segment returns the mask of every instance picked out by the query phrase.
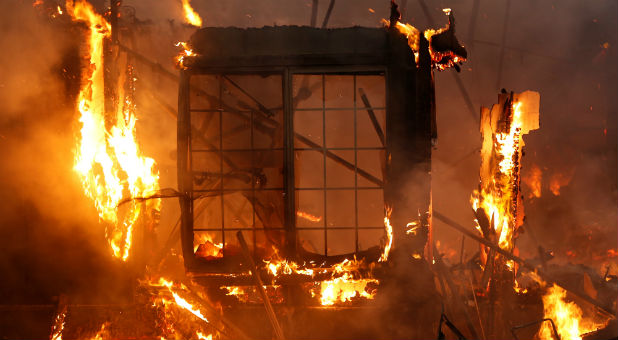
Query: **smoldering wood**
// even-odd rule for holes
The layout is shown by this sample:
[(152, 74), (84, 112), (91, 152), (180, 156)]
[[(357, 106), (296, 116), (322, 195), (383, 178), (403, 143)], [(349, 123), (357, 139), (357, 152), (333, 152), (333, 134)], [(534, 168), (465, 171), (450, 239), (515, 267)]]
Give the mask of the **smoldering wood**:
[(435, 217), (443, 222), (448, 226), (462, 233), (468, 237), (488, 247), (508, 259), (517, 262), (528, 270), (536, 272), (543, 280), (550, 284), (555, 283), (570, 293), (596, 307), (600, 311), (612, 319), (616, 319), (615, 312), (608, 309), (600, 302), (594, 299), (588, 295), (554, 279), (540, 268), (528, 261), (521, 258), (520, 257), (502, 249), (497, 245), (487, 240), (476, 235), (458, 223), (439, 212), (434, 209), (432, 217)]

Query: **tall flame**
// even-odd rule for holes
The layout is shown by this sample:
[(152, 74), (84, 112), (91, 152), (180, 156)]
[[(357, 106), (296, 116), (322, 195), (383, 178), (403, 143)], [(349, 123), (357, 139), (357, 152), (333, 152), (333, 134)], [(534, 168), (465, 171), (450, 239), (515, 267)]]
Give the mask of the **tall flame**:
[(182, 1), (183, 11), (184, 9), (185, 20), (190, 24), (197, 27), (201, 27), (202, 25), (202, 20), (200, 16), (195, 12), (190, 3), (190, 0), (180, 0)]
[[(118, 205), (124, 200), (152, 195), (159, 189), (158, 174), (154, 168), (155, 164), (154, 159), (142, 156), (135, 137), (135, 106), (130, 96), (125, 94), (122, 86), (118, 86), (118, 98), (122, 98), (122, 102), (118, 104), (117, 112), (111, 113), (105, 110), (103, 54), (104, 50), (104, 40), (110, 36), (111, 27), (103, 17), (96, 13), (90, 4), (83, 0), (66, 2), (67, 13), (75, 20), (85, 22), (89, 28), (88, 44), (89, 71), (86, 75), (78, 97), (79, 121), (82, 125), (75, 157), (74, 169), (80, 177), (86, 195), (93, 200), (100, 217), (107, 225), (106, 231), (108, 242), (115, 256), (125, 261), (129, 258), (134, 227), (144, 208), (160, 210), (160, 199), (150, 200), (143, 204), (129, 200), (127, 212), (119, 216)], [(127, 80), (131, 83), (135, 78), (129, 73)]]
[[(582, 310), (573, 302), (569, 302), (565, 301), (566, 295), (566, 291), (560, 287), (554, 284), (543, 297), (544, 313), (544, 318), (549, 318), (553, 320), (556, 326), (558, 334), (562, 340), (582, 340), (581, 334), (587, 333), (596, 330), (604, 324), (595, 322), (590, 319), (584, 318)], [(553, 339), (553, 334), (551, 326), (548, 322), (543, 324), (538, 333), (538, 337), (543, 340), (549, 340)]]

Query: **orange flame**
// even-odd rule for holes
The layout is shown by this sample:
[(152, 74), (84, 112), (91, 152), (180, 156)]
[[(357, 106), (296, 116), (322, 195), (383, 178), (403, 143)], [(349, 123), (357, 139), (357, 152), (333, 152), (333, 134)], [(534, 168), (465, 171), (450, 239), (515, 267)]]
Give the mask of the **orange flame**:
[(296, 213), (297, 216), (306, 220), (312, 222), (316, 223), (321, 221), (322, 219), (322, 217), (320, 216), (316, 216), (306, 212), (298, 210)]
[[(568, 302), (565, 300), (566, 296), (566, 291), (560, 287), (554, 284), (543, 297), (544, 313), (544, 318), (549, 318), (553, 320), (556, 326), (560, 338), (564, 340), (582, 340), (581, 334), (587, 333), (595, 330), (603, 326), (603, 323), (599, 323), (583, 317), (583, 311), (573, 302)], [(548, 322), (543, 324), (537, 335), (541, 340), (549, 340), (553, 339), (551, 326)]]
[(190, 0), (180, 0), (182, 1), (183, 11), (184, 9), (185, 20), (190, 24), (197, 27), (201, 27), (202, 25), (202, 20), (200, 16), (195, 12), (190, 3)]
[(179, 42), (174, 45), (182, 48), (182, 50), (179, 54), (179, 55), (174, 58), (176, 65), (181, 69), (186, 69), (186, 67), (184, 64), (186, 56), (187, 57), (194, 56), (196, 55), (193, 51), (191, 47), (185, 42)]
[[(122, 93), (123, 86), (119, 86), (119, 98), (124, 98), (115, 114), (105, 112), (103, 53), (103, 41), (110, 36), (110, 25), (104, 18), (96, 13), (90, 4), (83, 0), (74, 1), (67, 1), (66, 6), (67, 13), (75, 20), (87, 22), (89, 30), (88, 44), (89, 50), (90, 73), (85, 76), (85, 81), (78, 96), (79, 121), (82, 125), (75, 157), (74, 169), (80, 177), (86, 196), (92, 199), (101, 219), (107, 224), (106, 231), (108, 242), (115, 256), (126, 262), (130, 253), (134, 226), (141, 214), (142, 207), (158, 211), (160, 207), (160, 199), (150, 200), (143, 205), (130, 200), (126, 214), (119, 216), (118, 206), (123, 200), (153, 195), (159, 188), (158, 175), (154, 168), (155, 164), (154, 159), (142, 156), (135, 138), (135, 130), (136, 118), (134, 113), (135, 107), (130, 98)], [(114, 118), (114, 124), (108, 127), (109, 118)], [(129, 81), (133, 81), (133, 76), (129, 76)]]
[(568, 173), (555, 173), (550, 177), (549, 184), (550, 191), (556, 196), (559, 196), (561, 187), (568, 185), (571, 181), (573, 174), (572, 172)]
[(392, 246), (393, 240), (393, 229), (390, 223), (390, 217), (392, 210), (391, 208), (387, 208), (386, 211), (386, 215), (384, 218), (384, 222), (386, 233), (386, 243), (383, 252), (380, 257), (379, 262), (384, 262), (388, 260), (388, 257)]
[(219, 258), (223, 257), (223, 242), (215, 243), (213, 240), (213, 236), (207, 233), (199, 233), (194, 239), (194, 253), (199, 257), (206, 258), (210, 257)]
[(52, 327), (52, 331), (50, 336), (50, 340), (62, 340), (62, 335), (64, 328), (65, 324), (66, 312), (66, 307), (64, 310), (57, 314), (55, 318), (54, 317), (54, 322)]

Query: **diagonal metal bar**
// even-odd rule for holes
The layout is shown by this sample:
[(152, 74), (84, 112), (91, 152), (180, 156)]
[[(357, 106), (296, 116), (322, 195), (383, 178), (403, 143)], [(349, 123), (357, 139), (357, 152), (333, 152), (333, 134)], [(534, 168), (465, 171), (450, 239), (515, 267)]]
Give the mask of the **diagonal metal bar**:
[(326, 28), (335, 3), (335, 0), (331, 0), (324, 19), (322, 24), (321, 28)]
[(362, 100), (374, 128), (381, 142), (382, 146), (385, 146), (385, 137), (383, 132), (378, 121), (371, 105), (367, 96), (363, 89), (364, 88), (358, 88), (359, 92), (361, 96), (361, 100)]

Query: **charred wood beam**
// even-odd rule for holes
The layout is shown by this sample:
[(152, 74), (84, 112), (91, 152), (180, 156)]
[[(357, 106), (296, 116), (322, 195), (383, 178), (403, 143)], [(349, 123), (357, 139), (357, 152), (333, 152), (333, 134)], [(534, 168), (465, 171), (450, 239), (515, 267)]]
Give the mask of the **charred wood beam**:
[(365, 108), (368, 114), (374, 128), (381, 142), (382, 146), (385, 146), (385, 139), (384, 134), (377, 119), (369, 100), (366, 94), (362, 88), (359, 88), (359, 92), (361, 96), (361, 100), (362, 100), (365, 106)]
[(324, 19), (322, 24), (321, 28), (326, 28), (327, 25), (333, 9), (335, 2), (335, 0), (331, 0)]
[(270, 321), (274, 331), (277, 339), (281, 340), (285, 340), (282, 330), (280, 326), (273, 308), (263, 286), (263, 284), (256, 266), (250, 253), (249, 249), (241, 231), (238, 231), (236, 235), (240, 245), (245, 260), (249, 266), (254, 280), (254, 283), (262, 299)]
[(616, 319), (615, 312), (608, 309), (602, 304), (585, 293), (569, 288), (563, 283), (555, 280), (541, 269), (528, 261), (501, 248), (492, 242), (476, 235), (461, 225), (434, 209), (431, 215), (447, 225), (462, 233), (468, 237), (488, 247), (506, 258), (517, 262), (524, 267), (532, 271), (534, 271), (545, 281), (549, 283), (554, 283), (558, 285), (575, 296), (585, 301), (594, 306), (599, 310), (611, 318)]

